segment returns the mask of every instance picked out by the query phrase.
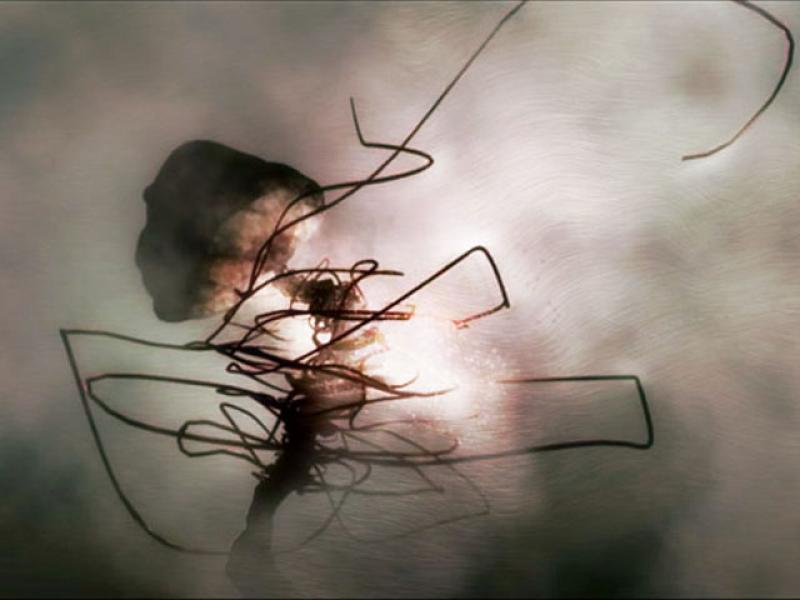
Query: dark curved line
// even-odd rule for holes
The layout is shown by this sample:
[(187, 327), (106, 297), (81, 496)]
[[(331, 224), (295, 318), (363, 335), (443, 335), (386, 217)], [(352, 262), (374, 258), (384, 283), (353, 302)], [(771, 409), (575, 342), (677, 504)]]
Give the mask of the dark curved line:
[[(332, 208), (357, 192), (365, 186), (392, 181), (409, 176), (408, 173), (382, 177), (380, 175), (406, 148), (411, 141), (440, 105), (473, 63), (505, 24), (523, 7), (527, 0), (522, 0), (502, 17), (443, 90), (421, 118), (391, 155), (380, 164), (367, 178), (347, 184), (336, 184), (312, 190), (300, 195), (288, 204), (280, 216), (272, 233), (259, 250), (251, 275), (247, 290), (238, 303), (228, 311), (222, 325), (206, 338), (206, 342), (211, 342), (224, 328), (226, 324), (252, 292), (274, 239), (283, 232), (305, 220)], [(286, 223), (282, 224), (289, 211), (303, 199), (328, 190), (349, 188), (336, 199)]]
[[(634, 381), (639, 398), (646, 430), (646, 440), (641, 442), (607, 439), (595, 439), (537, 445), (526, 448), (490, 453), (463, 456), (445, 457), (423, 461), (415, 461), (415, 465), (424, 466), (439, 464), (458, 464), (499, 459), (530, 454), (536, 454), (582, 448), (624, 448), (638, 450), (649, 450), (655, 444), (655, 434), (651, 413), (644, 389), (639, 377), (635, 375), (588, 375), (587, 376), (515, 379), (502, 380), (497, 383), (544, 383), (582, 381)], [(401, 463), (389, 459), (352, 456), (352, 460), (390, 467), (402, 467)]]
[(136, 337), (104, 330), (76, 329), (62, 329), (59, 330), (62, 336), (76, 335), (96, 337), (103, 337), (125, 341), (149, 347), (178, 350), (181, 351), (208, 351), (215, 350), (213, 346), (200, 342), (194, 341), (187, 344), (174, 344), (163, 342), (157, 342)]
[(172, 542), (152, 529), (124, 492), (112, 468), (98, 429), (90, 408), (83, 382), (69, 338), (70, 332), (74, 333), (75, 331), (61, 329), (60, 333), (75, 380), (79, 390), (81, 402), (105, 470), (119, 498), (134, 521), (154, 540), (166, 547), (186, 553), (208, 555), (227, 555), (228, 551), (196, 549), (180, 545)]
[[(137, 428), (176, 437), (181, 451), (192, 456), (182, 445), (185, 440), (203, 441), (245, 448), (259, 461), (254, 452), (256, 448), (281, 449), (270, 442), (278, 429), (268, 430), (255, 415), (228, 403), (223, 403), (221, 410), (233, 427), (228, 427), (212, 421), (187, 421), (177, 432), (132, 419), (112, 409), (92, 393), (91, 384), (107, 379), (139, 379), (209, 387), (226, 396), (248, 397), (276, 415), (276, 426), (285, 420), (284, 409), (292, 410), (293, 394), (281, 400), (243, 388), (211, 382), (127, 373), (104, 374), (84, 381), (80, 374), (68, 335), (102, 335), (155, 347), (185, 350), (214, 350), (233, 359), (227, 371), (245, 375), (265, 384), (257, 375), (283, 369), (325, 374), (353, 381), (393, 395), (336, 407), (337, 412), (351, 407), (355, 414), (367, 404), (442, 393), (401, 391), (363, 374), (344, 365), (328, 365), (302, 362), (375, 320), (389, 314), (392, 308), (446, 273), (474, 253), (482, 252), (492, 268), (502, 299), (498, 306), (453, 322), (460, 327), (510, 306), (506, 288), (494, 259), (485, 247), (476, 245), (379, 311), (367, 311), (366, 318), (313, 351), (295, 359), (286, 359), (266, 351), (261, 347), (244, 346), (250, 339), (250, 330), (238, 344), (212, 344), (211, 340), (232, 320), (237, 308), (266, 284), (254, 285), (272, 243), (277, 235), (304, 220), (331, 208), (366, 186), (393, 181), (419, 173), (433, 165), (433, 158), (427, 153), (407, 147), (411, 140), (499, 30), (525, 4), (523, 0), (503, 17), (400, 145), (367, 142), (363, 136), (353, 100), (351, 106), (356, 132), (361, 144), (367, 147), (389, 150), (393, 153), (367, 179), (319, 188), (297, 197), (284, 210), (272, 234), (261, 247), (254, 265), (248, 290), (240, 295), (240, 300), (224, 316), (221, 326), (204, 341), (191, 342), (183, 346), (157, 343), (112, 333), (86, 330), (61, 330), (61, 334), (80, 393), (83, 406), (106, 471), (119, 497), (136, 523), (161, 544), (180, 551), (202, 554), (229, 554), (225, 551), (196, 550), (173, 543), (152, 529), (125, 494), (108, 459), (89, 402), (89, 397), (109, 414)], [(467, 457), (447, 457), (458, 444), (436, 453), (395, 432), (384, 432), (418, 449), (417, 456), (426, 457), (427, 461), (413, 460), (410, 453), (388, 453), (395, 459), (388, 465), (409, 467), (434, 488), (439, 489), (420, 468), (427, 465), (445, 466), (466, 481), (480, 496), (484, 503), (483, 515), (489, 510), (488, 501), (480, 489), (454, 466), (458, 462), (485, 460), (511, 455), (507, 453)], [(345, 465), (354, 478), (338, 503), (332, 503), (333, 511), (314, 538), (334, 519), (341, 521), (340, 514), (344, 501), (369, 474), (373, 464), (384, 464), (377, 460), (384, 453), (348, 453), (344, 456), (326, 448), (320, 457)], [(531, 379), (524, 382), (583, 380), (635, 379), (639, 390), (649, 434), (647, 445), (615, 440), (592, 440), (532, 447), (520, 452), (542, 452), (581, 447), (607, 445), (641, 448), (653, 446), (652, 424), (643, 389), (636, 376), (585, 376), (577, 378)], [(349, 291), (357, 289), (357, 284), (368, 276), (399, 273), (378, 270), (378, 261), (367, 259), (356, 263), (349, 269), (308, 269), (308, 277), (320, 277), (327, 272), (339, 282), (337, 272), (350, 273)], [(287, 223), (281, 224), (291, 208), (304, 197), (326, 190), (351, 188), (332, 202)], [(261, 438), (244, 432), (231, 417), (225, 405), (246, 414), (262, 426), (269, 437), (259, 446), (250, 442)], [(404, 172), (379, 177), (380, 173), (403, 151), (426, 159), (426, 164)], [(241, 436), (241, 443), (189, 434), (189, 426), (204, 424)], [(255, 463), (242, 453), (220, 449), (193, 453), (199, 455), (225, 454)], [(366, 465), (366, 475), (359, 479), (351, 465), (344, 463), (343, 458)], [(475, 516), (470, 514), (440, 521), (427, 528)], [(318, 464), (322, 487), (332, 501), (331, 488), (326, 485)], [(278, 274), (268, 281), (304, 272), (300, 270)], [(275, 363), (276, 368), (265, 368), (259, 360)], [(338, 318), (344, 314), (340, 309), (330, 318)], [(382, 449), (377, 445), (361, 440), (368, 445)], [(253, 360), (244, 359), (241, 354), (249, 355)], [(307, 416), (323, 414), (324, 410)]]
[(457, 326), (463, 326), (472, 321), (492, 314), (504, 308), (510, 308), (510, 303), (504, 283), (492, 255), (484, 246), (479, 245), (470, 249), (451, 261), (408, 291), (400, 295), (370, 316), (336, 336), (332, 337), (328, 342), (295, 358), (295, 361), (300, 362), (316, 354), (378, 319), (380, 315), (392, 309), (458, 265), (475, 252), (480, 252), (486, 257), (492, 268), (503, 299), (496, 307), (456, 321)]
[(787, 78), (793, 63), (795, 43), (791, 30), (781, 21), (765, 9), (746, 0), (731, 0), (737, 4), (759, 15), (781, 30), (784, 34), (788, 43), (786, 59), (782, 73), (770, 96), (742, 127), (727, 141), (707, 151), (683, 156), (682, 161), (704, 158), (712, 155), (728, 147), (744, 134), (747, 129), (764, 113), (773, 102), (782, 88)]

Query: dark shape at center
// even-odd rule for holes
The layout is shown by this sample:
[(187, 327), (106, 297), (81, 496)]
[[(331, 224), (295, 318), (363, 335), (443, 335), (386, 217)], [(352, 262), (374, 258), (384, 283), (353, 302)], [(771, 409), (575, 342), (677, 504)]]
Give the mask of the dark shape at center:
[[(170, 154), (153, 182), (144, 192), (147, 214), (146, 224), (140, 235), (136, 253), (136, 263), (141, 272), (146, 289), (153, 299), (155, 314), (164, 321), (179, 321), (210, 316), (225, 311), (238, 300), (234, 290), (246, 288), (258, 250), (273, 231), (280, 215), (289, 203), (299, 196), (308, 194), (283, 222), (321, 205), (324, 199), (318, 184), (291, 167), (278, 163), (272, 163), (212, 141), (193, 141), (181, 145)], [(303, 223), (284, 232), (275, 239), (262, 273), (281, 273), (306, 233)]]

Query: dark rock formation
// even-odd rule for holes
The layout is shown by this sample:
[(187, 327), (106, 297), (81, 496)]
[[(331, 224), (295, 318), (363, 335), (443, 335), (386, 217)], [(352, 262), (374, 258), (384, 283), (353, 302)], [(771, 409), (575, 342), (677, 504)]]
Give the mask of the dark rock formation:
[[(179, 321), (210, 316), (222, 312), (237, 300), (234, 290), (246, 287), (257, 251), (272, 232), (279, 216), (288, 203), (301, 194), (309, 194), (289, 215), (296, 217), (304, 210), (323, 204), (323, 194), (315, 182), (287, 165), (269, 162), (211, 141), (192, 141), (182, 145), (170, 154), (154, 181), (143, 193), (147, 208), (147, 221), (138, 241), (136, 261), (159, 318), (166, 321)], [(300, 225), (285, 232), (276, 239), (263, 272), (281, 272), (302, 240), (304, 227)]]

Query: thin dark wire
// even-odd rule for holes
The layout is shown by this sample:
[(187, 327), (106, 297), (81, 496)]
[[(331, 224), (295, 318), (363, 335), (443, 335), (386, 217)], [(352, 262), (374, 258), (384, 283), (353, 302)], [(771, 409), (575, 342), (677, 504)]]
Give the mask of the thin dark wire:
[[(238, 304), (233, 307), (226, 317), (233, 315), (252, 291), (260, 274), (274, 239), (283, 232), (307, 219), (330, 209), (354, 194), (367, 185), (392, 181), (416, 174), (431, 166), (432, 161), (420, 168), (394, 175), (378, 177), (402, 152), (415, 152), (407, 149), (407, 146), (486, 47), (505, 24), (520, 10), (527, 0), (523, 0), (504, 15), (437, 98), (399, 146), (395, 148), (391, 155), (372, 172), (366, 179), (312, 190), (300, 195), (287, 205), (277, 222), (273, 233), (259, 249), (247, 290)], [(304, 198), (329, 190), (347, 188), (351, 188), (331, 202), (313, 210), (306, 214), (282, 225), (283, 220), (290, 210)], [(209, 337), (208, 342), (221, 331), (224, 325)]]
[(731, 0), (737, 4), (759, 15), (780, 29), (786, 37), (788, 44), (784, 66), (780, 77), (770, 96), (745, 124), (727, 141), (707, 151), (683, 156), (682, 161), (693, 160), (708, 157), (732, 145), (768, 108), (773, 102), (782, 88), (792, 67), (795, 44), (793, 36), (789, 28), (781, 21), (765, 9), (746, 0)]
[[(638, 450), (649, 450), (655, 444), (655, 434), (651, 413), (644, 388), (639, 377), (635, 375), (590, 375), (586, 376), (514, 379), (498, 381), (505, 384), (604, 381), (631, 381), (635, 383), (645, 426), (645, 440), (640, 442), (625, 440), (601, 439), (592, 439), (540, 445), (498, 452), (416, 461), (417, 466), (429, 466), (435, 464), (454, 464), (467, 463), (526, 455), (582, 448), (624, 448)], [(351, 460), (389, 467), (402, 466), (390, 457), (385, 458), (381, 457), (374, 458), (355, 454), (350, 456)], [(336, 454), (336, 449), (330, 451)]]
[[(100, 335), (162, 348), (193, 350), (197, 351), (213, 349), (224, 353), (225, 346), (216, 346), (211, 343), (214, 338), (231, 320), (240, 306), (257, 291), (256, 282), (274, 239), (283, 232), (303, 221), (335, 206), (365, 186), (393, 181), (422, 172), (433, 164), (433, 158), (425, 153), (407, 147), (411, 140), (435, 111), (446, 96), (500, 29), (525, 4), (523, 0), (503, 17), (468, 60), (401, 144), (393, 148), (392, 154), (365, 180), (344, 183), (310, 191), (306, 194), (299, 196), (286, 207), (273, 232), (260, 249), (254, 265), (248, 289), (233, 308), (227, 312), (222, 321), (222, 325), (203, 342), (193, 342), (182, 347), (151, 342), (113, 333), (87, 330), (61, 330), (60, 334), (79, 390), (81, 401), (97, 447), (108, 476), (119, 498), (135, 522), (154, 539), (165, 546), (186, 552), (206, 554), (227, 554), (223, 552), (192, 549), (172, 542), (153, 530), (126, 495), (117, 478), (107, 455), (89, 404), (89, 397), (113, 415), (134, 426), (158, 433), (173, 435), (178, 439), (180, 449), (184, 452), (183, 441), (188, 438), (188, 425), (175, 432), (152, 426), (130, 419), (111, 409), (90, 391), (90, 385), (104, 378), (122, 378), (117, 374), (105, 375), (91, 379), (86, 387), (79, 371), (70, 340), (70, 335)], [(326, 191), (349, 188), (332, 202), (282, 225), (283, 220), (291, 208), (305, 197)], [(425, 164), (409, 171), (378, 177), (403, 151), (427, 159)], [(298, 361), (284, 361), (277, 356), (268, 357), (283, 362), (285, 367), (299, 367), (306, 370), (316, 368), (311, 365), (298, 365)], [(173, 382), (186, 384), (188, 380), (142, 376), (141, 379)], [(350, 102), (360, 141), (365, 144), (355, 112), (355, 104)], [(232, 389), (225, 386), (213, 386), (217, 389)], [(498, 278), (499, 273), (489, 257)], [(246, 395), (245, 389), (235, 391)], [(235, 372), (230, 364), (228, 371)], [(247, 374), (240, 366), (239, 372)], [(377, 319), (373, 316), (367, 320), (372, 321)], [(399, 392), (398, 397), (408, 396)], [(247, 445), (246, 439), (242, 438), (242, 443)], [(504, 296), (506, 292), (500, 283)], [(392, 147), (388, 144), (381, 147)]]
[[(349, 269), (330, 269), (326, 260), (314, 269), (293, 270), (276, 274), (264, 282), (256, 284), (275, 237), (297, 224), (335, 206), (364, 187), (415, 175), (432, 166), (434, 157), (407, 145), (503, 25), (523, 6), (524, 0), (508, 11), (447, 86), (400, 145), (369, 142), (363, 136), (353, 100), (350, 107), (358, 140), (365, 147), (393, 152), (367, 179), (321, 187), (297, 197), (286, 207), (254, 263), (248, 288), (221, 320), (221, 324), (207, 339), (180, 346), (155, 342), (109, 332), (89, 330), (61, 330), (61, 335), (95, 442), (113, 486), (130, 515), (152, 538), (168, 547), (187, 552), (207, 554), (228, 554), (223, 551), (196, 550), (174, 543), (152, 530), (122, 489), (106, 453), (90, 405), (90, 400), (111, 416), (135, 428), (175, 438), (181, 452), (190, 457), (220, 455), (233, 457), (267, 470), (255, 451), (290, 452), (289, 424), (299, 419), (346, 419), (352, 431), (338, 429), (347, 450), (341, 451), (316, 443), (311, 468), (319, 474), (319, 484), (298, 483), (298, 487), (324, 491), (331, 502), (332, 512), (306, 542), (321, 534), (334, 520), (343, 524), (339, 512), (349, 494), (382, 495), (357, 488), (368, 478), (374, 464), (412, 468), (431, 489), (439, 489), (424, 472), (423, 466), (444, 466), (454, 472), (479, 494), (485, 506), (479, 514), (489, 512), (488, 500), (470, 479), (455, 468), (455, 464), (512, 455), (508, 453), (466, 457), (450, 456), (458, 447), (458, 440), (439, 450), (431, 450), (395, 432), (378, 428), (379, 423), (358, 428), (354, 420), (366, 405), (442, 394), (448, 390), (428, 392), (408, 390), (406, 384), (390, 385), (348, 365), (331, 362), (330, 353), (339, 344), (373, 322), (388, 320), (408, 320), (410, 312), (393, 309), (477, 252), (483, 255), (489, 264), (502, 298), (493, 308), (453, 321), (459, 328), (510, 306), (505, 285), (492, 255), (482, 246), (473, 247), (377, 311), (348, 307), (348, 298), (364, 299), (359, 286), (368, 277), (403, 275), (396, 271), (380, 270), (376, 259), (359, 260)], [(283, 398), (217, 382), (130, 373), (106, 373), (83, 380), (69, 339), (72, 335), (108, 337), (159, 348), (195, 351), (211, 350), (232, 359), (226, 370), (286, 394)], [(210, 420), (187, 421), (177, 431), (133, 419), (112, 408), (94, 392), (94, 385), (106, 380), (136, 380), (206, 387), (224, 396), (249, 398), (271, 413), (276, 420), (270, 429), (253, 413), (226, 401), (219, 406), (229, 425)], [(293, 310), (294, 298), (288, 310), (257, 314), (251, 327), (232, 322), (237, 310), (254, 294), (279, 279), (300, 276), (304, 286), (329, 277), (341, 294), (335, 308)], [(325, 377), (337, 382), (359, 386), (365, 395), (359, 400), (298, 415), (298, 407), (303, 404), (304, 392), (285, 390), (262, 378), (273, 373), (292, 381), (291, 376)], [(272, 335), (266, 325), (297, 317), (310, 317), (314, 331), (315, 349), (294, 358), (280, 356), (269, 346), (254, 343), (263, 335)], [(643, 388), (636, 376), (595, 376), (587, 377), (526, 380), (530, 382), (635, 379), (639, 391), (648, 431), (648, 443), (609, 440), (591, 440), (522, 449), (513, 454), (549, 451), (590, 446), (611, 446), (645, 449), (653, 444), (653, 428)], [(291, 208), (305, 197), (334, 189), (348, 190), (333, 201), (283, 224)], [(423, 165), (397, 174), (379, 176), (401, 152), (426, 159)], [(341, 487), (327, 484), (320, 465), (338, 463), (351, 473), (351, 482)], [(365, 439), (362, 434), (384, 433), (412, 447), (415, 451), (390, 451)], [(231, 415), (232, 410), (242, 413), (259, 426), (266, 438), (245, 432)], [(245, 332), (237, 342), (212, 343), (215, 338), (230, 323)], [(318, 343), (318, 333), (332, 324), (350, 321), (357, 323), (332, 336), (326, 343)], [(190, 432), (191, 427), (206, 426), (238, 437), (238, 441)], [(189, 441), (217, 444), (222, 448), (189, 451), (184, 444)], [(370, 451), (347, 449), (347, 437), (374, 448)], [(359, 478), (348, 460), (366, 468), (363, 476)], [(474, 516), (469, 515), (441, 520), (430, 527)], [(331, 491), (342, 491), (340, 502), (333, 502)], [(246, 453), (233, 451), (228, 448), (242, 448)], [(283, 427), (283, 438), (278, 439), (279, 428)], [(367, 398), (366, 391), (380, 395)]]
[(208, 554), (228, 554), (224, 551), (198, 550), (186, 547), (172, 542), (152, 529), (127, 497), (115, 475), (103, 445), (87, 399), (82, 379), (76, 363), (73, 350), (67, 333), (61, 329), (61, 336), (75, 380), (79, 390), (82, 404), (106, 472), (120, 500), (136, 523), (151, 537), (164, 546), (187, 553)]

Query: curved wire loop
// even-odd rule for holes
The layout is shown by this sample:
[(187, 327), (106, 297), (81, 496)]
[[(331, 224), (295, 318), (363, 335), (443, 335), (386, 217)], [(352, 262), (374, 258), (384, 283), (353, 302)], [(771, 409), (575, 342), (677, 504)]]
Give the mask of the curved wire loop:
[[(426, 471), (429, 466), (443, 468), (466, 483), (480, 500), (480, 509), (391, 536), (396, 538), (490, 512), (489, 501), (477, 485), (457, 467), (467, 463), (581, 448), (613, 447), (643, 451), (652, 448), (655, 438), (652, 416), (641, 380), (635, 375), (589, 375), (509, 380), (500, 383), (535, 384), (569, 381), (630, 381), (636, 385), (646, 433), (643, 440), (589, 439), (519, 448), (490, 454), (458, 454), (458, 439), (433, 449), (393, 430), (390, 426), (406, 422), (421, 427), (433, 425), (433, 420), (398, 419), (361, 425), (356, 421), (366, 408), (376, 404), (444, 394), (450, 390), (413, 390), (414, 380), (394, 385), (364, 372), (363, 363), (351, 358), (355, 349), (375, 343), (375, 328), (383, 321), (409, 321), (414, 311), (402, 306), (411, 297), (474, 256), (488, 261), (499, 297), (496, 304), (478, 313), (453, 318), (453, 325), (462, 328), (511, 306), (506, 288), (493, 255), (483, 246), (472, 247), (378, 309), (368, 309), (361, 285), (370, 278), (403, 276), (400, 271), (381, 269), (377, 259), (362, 259), (348, 268), (332, 267), (326, 258), (315, 267), (268, 274), (263, 272), (275, 239), (287, 230), (336, 206), (364, 188), (418, 175), (435, 164), (432, 155), (410, 146), (412, 140), (499, 31), (525, 5), (525, 0), (508, 9), (399, 145), (366, 140), (352, 97), (350, 105), (356, 136), (363, 147), (391, 153), (365, 178), (320, 187), (288, 201), (274, 228), (257, 253), (247, 285), (207, 338), (179, 345), (152, 341), (101, 330), (61, 329), (60, 334), (99, 455), (117, 495), (135, 522), (152, 538), (169, 549), (202, 554), (229, 554), (224, 550), (195, 549), (172, 541), (154, 530), (125, 493), (106, 451), (91, 407), (131, 427), (174, 439), (180, 451), (187, 457), (226, 456), (247, 462), (264, 485), (281, 481), (285, 492), (326, 494), (331, 511), (323, 521), (296, 549), (322, 534), (334, 521), (358, 541), (379, 541), (357, 536), (348, 528), (340, 513), (348, 496), (389, 496), (445, 493)], [(154, 348), (191, 352), (214, 352), (230, 359), (226, 371), (249, 380), (257, 389), (208, 380), (198, 380), (133, 373), (105, 373), (84, 379), (77, 362), (71, 338), (88, 336), (103, 337)], [(227, 399), (218, 403), (223, 422), (207, 419), (188, 420), (176, 430), (134, 418), (113, 407), (97, 393), (97, 385), (110, 381), (144, 381), (210, 390)], [(268, 285), (291, 282), (295, 285), (287, 308), (258, 314), (250, 325), (234, 320), (243, 305)], [(732, 144), (771, 105), (787, 77), (792, 62), (794, 41), (787, 27), (767, 11), (744, 0), (734, 0), (783, 30), (790, 44), (782, 76), (769, 99), (731, 140), (707, 152), (683, 157), (685, 161), (708, 156)], [(279, 349), (263, 341), (284, 341), (275, 328), (286, 319), (306, 318), (312, 329), (314, 348), (297, 356), (282, 356)], [(375, 467), (403, 468), (415, 474), (420, 486), (409, 490), (377, 490), (364, 487)], [(418, 166), (397, 173), (383, 174), (401, 153), (423, 160)], [(336, 191), (341, 194), (306, 213), (302, 202), (307, 196)], [(330, 481), (328, 467), (342, 468), (349, 476), (344, 484)], [(403, 447), (398, 451), (374, 441), (375, 433), (387, 436)], [(241, 333), (235, 341), (215, 341), (225, 329)], [(238, 404), (235, 400), (251, 402), (270, 419)], [(259, 433), (244, 430), (242, 418), (255, 427)], [(288, 385), (280, 386), (273, 379), (282, 377)], [(276, 459), (265, 463), (264, 452)]]

